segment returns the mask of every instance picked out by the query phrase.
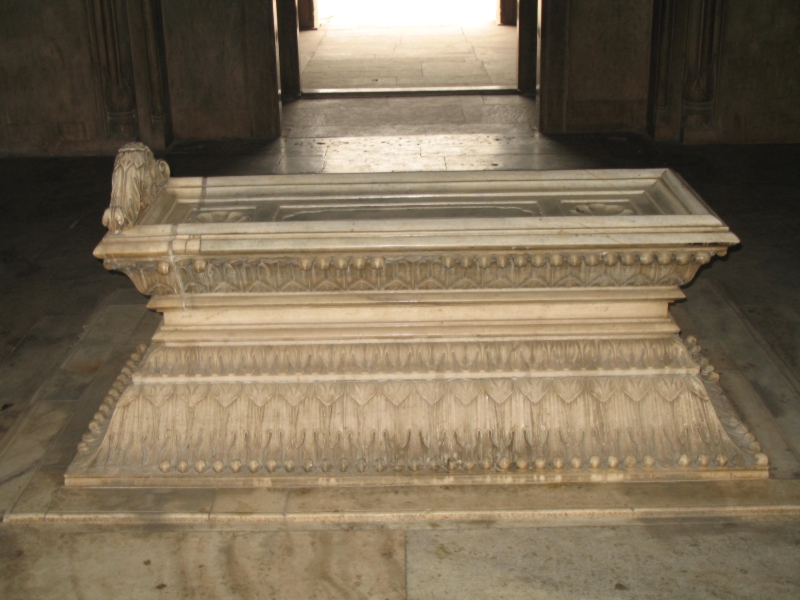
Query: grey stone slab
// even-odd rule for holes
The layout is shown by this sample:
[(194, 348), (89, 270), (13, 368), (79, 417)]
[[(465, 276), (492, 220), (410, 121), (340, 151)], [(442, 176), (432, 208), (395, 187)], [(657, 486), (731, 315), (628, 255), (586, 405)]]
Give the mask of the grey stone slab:
[(794, 307), (782, 304), (771, 304), (769, 305), (745, 305), (740, 307), (747, 319), (753, 323), (762, 335), (796, 377), (800, 377), (800, 316)]
[(42, 399), (76, 400), (91, 382), (100, 367), (119, 344), (129, 337), (147, 311), (145, 306), (137, 304), (131, 305), (107, 305), (72, 352), (41, 389), (39, 395)]
[[(682, 336), (692, 335), (699, 338), (703, 355), (720, 375), (720, 384), (723, 390), (736, 409), (742, 421), (746, 423), (770, 458), (770, 476), (777, 478), (800, 478), (800, 459), (775, 419), (756, 390), (739, 369), (736, 362), (728, 352), (729, 345), (724, 337), (715, 335), (700, 327), (687, 308), (691, 303), (682, 302), (671, 307), (670, 311), (680, 327)], [(739, 320), (737, 316), (729, 313), (726, 318), (734, 321)], [(749, 343), (755, 347), (759, 343), (752, 338)]]
[(553, 154), (531, 156), (527, 155), (503, 154), (497, 154), (492, 156), (446, 156), (447, 169), (457, 171), (480, 170), (515, 170), (519, 169), (528, 170), (550, 170), (600, 168), (604, 166), (602, 161), (596, 158)]
[(503, 144), (491, 145), (487, 144), (463, 145), (456, 146), (445, 144), (436, 146), (432, 145), (424, 145), (420, 147), (421, 156), (444, 155), (451, 157), (462, 156), (466, 157), (504, 155), (502, 156), (514, 155), (530, 157), (546, 154), (557, 154), (574, 157), (576, 152), (556, 144), (541, 144), (533, 142), (529, 143), (522, 142), (518, 144)]
[(486, 123), (505, 123), (516, 124), (529, 123), (534, 116), (533, 107), (494, 104), (496, 105), (488, 105), (464, 108), (465, 119), (469, 121), (474, 121)]
[(435, 73), (429, 76), (426, 74), (422, 77), (413, 77), (405, 76), (396, 78), (398, 87), (422, 88), (453, 87), (476, 87), (493, 85), (491, 79), (487, 73), (483, 72), (477, 72), (473, 74), (457, 74)]
[(758, 339), (729, 302), (724, 298), (712, 284), (701, 279), (686, 289), (688, 311), (698, 328), (698, 336), (701, 346), (704, 338), (716, 338), (724, 343), (728, 354), (738, 369), (755, 389), (779, 425), (786, 439), (796, 452), (800, 449), (800, 400), (797, 392), (781, 370), (781, 364), (772, 359), (764, 342)]
[(410, 531), (406, 535), (408, 598), (413, 600), (483, 598), (525, 599), (580, 598), (606, 599), (628, 597), (645, 599), (676, 598), (696, 599), (705, 598), (796, 598), (800, 593), (800, 574), (796, 567), (800, 554), (800, 526), (796, 524), (695, 524), (682, 525), (466, 531)]
[(278, 522), (283, 522), (289, 494), (289, 490), (267, 489), (220, 489), (216, 492), (211, 514), (211, 520), (223, 520), (227, 521), (257, 517), (263, 523), (268, 516)]
[(275, 174), (310, 173), (321, 172), (325, 162), (324, 156), (284, 156), (274, 171)]
[(287, 138), (306, 138), (329, 137), (358, 136), (372, 136), (439, 135), (476, 135), (485, 134), (508, 135), (529, 135), (533, 132), (530, 125), (509, 124), (453, 122), (416, 124), (408, 123), (394, 123), (378, 125), (343, 125), (321, 126), (306, 126), (290, 125), (285, 129), (284, 134)]
[(8, 439), (0, 456), (0, 513), (8, 510), (33, 477), (36, 469), (51, 445), (70, 417), (74, 409), (74, 404), (54, 401), (42, 401), (33, 406), (21, 417), (23, 421), (14, 433), (13, 439)]
[(367, 160), (363, 157), (358, 158), (336, 157), (326, 158), (323, 172), (339, 173), (354, 172), (390, 172), (413, 171), (446, 171), (445, 157), (433, 157), (412, 156), (399, 154), (400, 155), (372, 156)]
[(0, 364), (0, 445), (5, 434), (24, 410), (28, 402), (51, 371), (66, 355), (81, 333), (85, 317), (81, 316), (44, 316), (36, 324), (8, 358)]
[(104, 598), (134, 599), (167, 598), (263, 599), (286, 598), (398, 599), (406, 597), (404, 534), (398, 531), (344, 532), (270, 532), (260, 531), (219, 532), (209, 531), (185, 532), (147, 529), (111, 530), (89, 532), (48, 530), (40, 526), (0, 530), (0, 597), (70, 600)]
[(364, 74), (361, 76), (346, 76), (339, 74), (333, 74), (324, 76), (306, 76), (303, 83), (303, 88), (307, 90), (324, 89), (350, 89), (373, 88), (391, 88), (396, 86), (397, 82), (397, 78), (392, 76), (385, 76), (377, 77), (370, 74)]
[(48, 510), (48, 517), (52, 514), (62, 517), (73, 515), (83, 520), (92, 521), (100, 520), (103, 515), (133, 515), (141, 513), (160, 513), (171, 519), (180, 520), (193, 517), (204, 519), (210, 513), (214, 498), (214, 490), (202, 488), (164, 488), (158, 489), (138, 488), (116, 489), (92, 488), (73, 488), (61, 487)]
[(73, 413), (50, 447), (42, 462), (45, 467), (66, 469), (74, 457), (77, 451), (77, 445), (81, 440), (82, 435), (88, 431), (88, 425), (102, 402), (103, 398), (114, 382), (125, 363), (135, 348), (136, 342), (130, 339), (127, 343), (115, 349), (97, 372), (88, 386), (84, 389), (77, 402)]
[(13, 524), (37, 522), (45, 521), (47, 511), (64, 482), (63, 469), (56, 469), (40, 468), (34, 472), (24, 489), (10, 510), (6, 511), (3, 521), (4, 524)]

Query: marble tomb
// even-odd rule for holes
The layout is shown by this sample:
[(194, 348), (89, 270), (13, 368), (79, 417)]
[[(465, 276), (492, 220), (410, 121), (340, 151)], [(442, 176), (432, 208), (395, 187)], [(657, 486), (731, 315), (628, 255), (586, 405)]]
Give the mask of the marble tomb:
[(114, 167), (111, 205), (102, 218), (110, 230), (94, 252), (108, 268), (126, 273), (164, 319), (150, 346), (137, 349), (100, 405), (65, 477), (68, 486), (247, 486), (599, 481), (760, 478), (768, 476), (768, 458), (717, 385), (718, 377), (693, 338), (682, 339), (667, 309), (701, 268), (739, 241), (686, 183), (670, 169), (573, 171), (464, 172), (171, 178), (168, 166), (140, 143), (122, 147)]

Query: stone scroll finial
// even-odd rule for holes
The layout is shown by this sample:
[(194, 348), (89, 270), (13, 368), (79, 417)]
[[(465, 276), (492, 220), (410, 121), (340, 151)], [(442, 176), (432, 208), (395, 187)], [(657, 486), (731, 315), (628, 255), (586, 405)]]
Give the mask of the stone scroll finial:
[(163, 160), (156, 160), (151, 150), (145, 145), (139, 142), (134, 142), (125, 145), (119, 150), (115, 162), (112, 178), (112, 190), (110, 207), (104, 213), (102, 222), (111, 232), (115, 234), (135, 223), (140, 212), (155, 200), (158, 194), (166, 185), (170, 176), (169, 165)]

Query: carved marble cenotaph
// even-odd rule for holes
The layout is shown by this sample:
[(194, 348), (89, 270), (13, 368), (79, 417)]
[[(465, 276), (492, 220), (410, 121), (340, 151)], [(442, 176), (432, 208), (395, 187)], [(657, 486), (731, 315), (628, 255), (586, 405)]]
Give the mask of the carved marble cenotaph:
[(111, 205), (103, 219), (110, 230), (95, 251), (108, 268), (126, 273), (164, 319), (150, 346), (138, 348), (101, 404), (67, 473), (67, 485), (222, 486), (541, 481), (601, 481), (767, 477), (768, 459), (717, 386), (718, 376), (691, 339), (682, 340), (667, 308), (701, 267), (739, 241), (677, 174), (667, 169), (642, 170), (306, 175), (170, 179), (168, 166), (139, 143), (121, 148), (114, 169)]

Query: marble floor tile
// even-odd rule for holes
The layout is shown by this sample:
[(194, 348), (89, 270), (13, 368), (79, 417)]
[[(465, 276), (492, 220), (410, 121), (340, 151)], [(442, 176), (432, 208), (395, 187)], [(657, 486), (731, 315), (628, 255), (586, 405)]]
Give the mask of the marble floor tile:
[(231, 489), (220, 489), (216, 491), (215, 497), (210, 517), (212, 521), (217, 520), (231, 521), (251, 519), (262, 521), (267, 517), (278, 522), (284, 522), (284, 514), (289, 495), (289, 490), (265, 489), (248, 489), (235, 488)]
[(532, 156), (528, 155), (514, 155), (497, 154), (490, 156), (446, 156), (447, 170), (459, 171), (480, 170), (510, 170), (525, 169), (548, 170), (600, 168), (606, 166), (603, 161), (596, 158), (555, 154), (539, 155)]
[(22, 492), (11, 507), (6, 511), (3, 522), (7, 524), (13, 524), (37, 522), (45, 521), (47, 511), (64, 483), (64, 473), (63, 469), (38, 468), (34, 473)]
[(22, 491), (32, 479), (36, 470), (52, 443), (64, 426), (74, 410), (74, 403), (51, 401), (41, 401), (30, 407), (21, 417), (19, 424), (12, 433), (14, 438), (8, 440), (0, 455), (0, 513), (8, 511)]
[[(301, 83), (304, 90), (382, 87), (406, 88), (454, 86), (463, 87), (485, 86), (495, 84), (514, 86), (516, 82), (516, 28), (498, 27), (491, 22), (481, 26), (399, 27), (363, 27), (339, 28), (325, 24), (315, 32), (300, 32), (299, 41), (302, 60)], [(363, 77), (352, 77), (354, 72), (372, 73), (368, 80)], [(483, 61), (492, 62), (492, 69), (489, 75), (483, 67)], [(410, 69), (423, 69), (417, 78), (406, 72)]]
[(273, 172), (275, 174), (306, 173), (310, 173), (321, 172), (324, 166), (325, 162), (324, 156), (284, 156), (275, 168)]
[(147, 311), (145, 305), (136, 304), (132, 305), (108, 305), (93, 323), (79, 344), (56, 371), (53, 376), (43, 387), (39, 396), (44, 399), (74, 400), (78, 398), (92, 381), (96, 372), (119, 344), (129, 337)]
[(684, 524), (617, 527), (466, 531), (411, 531), (406, 534), (408, 596), (410, 600), (492, 598), (535, 600), (561, 598), (615, 599), (619, 598), (656, 599), (666, 598), (791, 599), (800, 595), (800, 572), (796, 567), (800, 554), (800, 525)]
[(65, 357), (78, 338), (79, 333), (86, 319), (86, 315), (51, 316), (47, 315), (40, 318), (7, 359), (0, 364), (0, 448), (2, 448), (4, 435), (27, 406), (42, 382)]
[(169, 598), (260, 599), (293, 598), (370, 599), (393, 600), (406, 598), (404, 533), (399, 531), (318, 532), (239, 532), (144, 530), (56, 531), (30, 526), (0, 530), (0, 597), (68, 600), (109, 598), (139, 600)]
[(63, 519), (73, 515), (78, 519), (89, 522), (102, 520), (104, 517), (118, 519), (130, 515), (158, 513), (177, 521), (207, 519), (214, 501), (214, 490), (203, 488), (138, 488), (118, 489), (61, 487), (49, 508), (47, 515)]
[(701, 345), (704, 337), (724, 340), (727, 351), (739, 370), (752, 385), (780, 427), (787, 441), (796, 452), (800, 452), (800, 404), (797, 390), (782, 372), (780, 363), (771, 358), (768, 344), (760, 334), (754, 340), (754, 331), (747, 327), (746, 320), (730, 318), (732, 306), (710, 282), (699, 280), (686, 290), (688, 310), (698, 327), (697, 337)]
[(788, 368), (796, 373), (800, 373), (800, 315), (797, 308), (784, 304), (769, 304), (765, 305), (745, 305), (741, 307), (748, 320), (754, 324), (762, 334), (771, 347), (784, 359)]
[(419, 171), (446, 171), (445, 157), (427, 157), (403, 155), (394, 155), (392, 156), (373, 156), (368, 159), (351, 157), (347, 158), (333, 157), (325, 159), (323, 172), (335, 173), (358, 172), (396, 172)]

